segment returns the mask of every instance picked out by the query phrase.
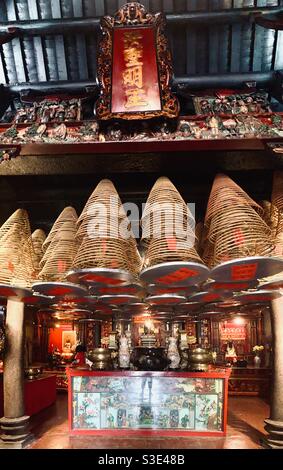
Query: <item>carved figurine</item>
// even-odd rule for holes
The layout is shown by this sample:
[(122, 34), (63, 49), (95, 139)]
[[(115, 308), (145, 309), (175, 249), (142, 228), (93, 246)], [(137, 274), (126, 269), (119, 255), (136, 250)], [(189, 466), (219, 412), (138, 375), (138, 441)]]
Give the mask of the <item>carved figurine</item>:
[(180, 360), (180, 356), (177, 345), (177, 338), (175, 337), (170, 337), (169, 339), (169, 343), (167, 356), (170, 361), (169, 368), (172, 369), (177, 369), (179, 368)]
[(208, 125), (211, 130), (211, 133), (213, 137), (218, 137), (219, 133), (219, 123), (218, 119), (214, 116), (212, 116), (208, 121)]
[(125, 336), (121, 336), (120, 340), (119, 357), (119, 367), (122, 369), (128, 369), (130, 366), (130, 354), (128, 342), (128, 338)]

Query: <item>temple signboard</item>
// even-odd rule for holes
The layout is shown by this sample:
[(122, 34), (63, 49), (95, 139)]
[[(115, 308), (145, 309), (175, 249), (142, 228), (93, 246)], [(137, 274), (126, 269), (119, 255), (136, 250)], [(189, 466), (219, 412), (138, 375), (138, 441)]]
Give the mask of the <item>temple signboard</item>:
[(233, 340), (234, 341), (246, 340), (246, 325), (236, 325), (235, 323), (231, 322), (222, 322), (224, 323), (220, 323), (220, 337), (221, 341)]
[(159, 13), (154, 15), (147, 13), (144, 7), (138, 3), (128, 3), (122, 7), (114, 17), (107, 16), (102, 18), (101, 23), (102, 38), (99, 45), (98, 68), (98, 78), (101, 92), (96, 107), (97, 118), (103, 120), (117, 118), (129, 120), (136, 119), (145, 119), (162, 116), (172, 118), (177, 116), (179, 112), (179, 105), (175, 96), (171, 93), (170, 84), (172, 77), (172, 70), (171, 57), (164, 32), (165, 28), (164, 16)]

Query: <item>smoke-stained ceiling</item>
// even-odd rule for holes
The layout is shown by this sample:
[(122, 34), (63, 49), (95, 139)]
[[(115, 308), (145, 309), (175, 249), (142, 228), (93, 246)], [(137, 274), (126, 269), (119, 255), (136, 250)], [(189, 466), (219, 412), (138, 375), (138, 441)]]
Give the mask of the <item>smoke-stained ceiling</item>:
[[(168, 21), (168, 32), (173, 56), (175, 77), (221, 73), (256, 72), (267, 72), (283, 68), (283, 37), (283, 33), (265, 29), (248, 21), (217, 23), (216, 19), (212, 22), (188, 22), (180, 24), (176, 21)], [(69, 80), (96, 80), (96, 67), (97, 33), (80, 33), (75, 34), (38, 36), (16, 38), (0, 47), (0, 83), (13, 84), (27, 82), (37, 82)], [(2, 0), (0, 4), (0, 23), (34, 20), (63, 19), (99, 17), (106, 14), (114, 14), (120, 6), (124, 4), (125, 0)], [(275, 7), (281, 5), (280, 0), (143, 0), (142, 3), (152, 12), (163, 11), (169, 15), (200, 11), (217, 11), (222, 10), (231, 11), (237, 9)]]

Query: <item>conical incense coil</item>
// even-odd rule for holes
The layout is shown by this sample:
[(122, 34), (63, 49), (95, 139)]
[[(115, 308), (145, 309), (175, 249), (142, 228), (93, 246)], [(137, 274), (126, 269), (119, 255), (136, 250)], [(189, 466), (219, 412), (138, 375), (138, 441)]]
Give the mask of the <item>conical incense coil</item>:
[[(255, 223), (253, 226), (254, 221), (247, 219), (238, 224), (236, 223), (233, 214), (230, 218), (226, 217), (226, 229), (218, 230), (214, 230), (215, 237), (209, 240), (215, 240), (213, 265), (215, 265), (235, 259), (253, 256), (270, 256), (274, 248), (273, 241), (271, 237), (271, 232), (265, 223), (264, 226)], [(213, 225), (214, 219), (212, 221), (211, 228), (214, 229)]]
[(68, 206), (62, 211), (54, 223), (46, 239), (43, 244), (43, 248), (46, 249), (53, 239), (55, 235), (62, 226), (62, 225), (66, 223), (66, 222), (75, 223), (77, 222), (78, 218), (77, 214), (74, 208), (70, 206)]
[(275, 239), (276, 237), (277, 232), (280, 231), (280, 226), (281, 224), (283, 228), (283, 218), (280, 217), (280, 213), (277, 207), (270, 202), (268, 201), (263, 201), (262, 200), (261, 205), (263, 208), (264, 212), (262, 217), (266, 224), (271, 228), (272, 238)]
[(59, 240), (54, 248), (47, 258), (45, 263), (38, 276), (40, 280), (55, 282), (55, 281), (60, 282), (66, 280), (66, 273), (70, 270), (75, 256), (77, 252), (78, 246), (74, 238), (69, 240)]
[(189, 237), (194, 240), (195, 239), (194, 224), (193, 219), (188, 217), (184, 214), (176, 212), (166, 211), (161, 210), (160, 212), (157, 211), (153, 213), (148, 217), (142, 221), (142, 238), (143, 242), (148, 242), (151, 238), (170, 237), (176, 236), (181, 238), (182, 237)]
[(73, 269), (100, 268), (121, 269), (130, 272), (134, 271), (131, 260), (131, 245), (129, 240), (105, 238), (105, 239), (85, 237), (80, 246), (77, 255), (74, 260)]
[[(67, 221), (63, 224), (62, 224), (54, 234), (52, 240), (49, 244), (42, 258), (41, 259), (39, 264), (41, 268), (42, 268), (49, 257), (53, 252), (57, 245), (60, 240), (63, 241), (73, 241), (75, 240), (76, 230), (76, 226), (75, 221)], [(77, 241), (75, 245), (78, 245)]]
[(205, 242), (202, 254), (202, 258), (205, 264), (210, 268), (214, 266), (214, 244), (212, 243), (208, 240), (205, 241), (207, 242)]
[(52, 241), (49, 245), (40, 263), (41, 270), (39, 274), (39, 279), (50, 281), (60, 281), (65, 280), (65, 275), (70, 269), (78, 249), (78, 244), (75, 239), (76, 229), (76, 225), (74, 220), (69, 220), (62, 224), (54, 234)]
[(272, 204), (276, 206), (279, 211), (283, 213), (283, 171), (275, 171), (273, 177), (273, 184), (271, 200)]
[[(210, 242), (215, 243), (217, 238), (220, 240), (220, 233), (225, 239), (230, 238), (231, 242), (235, 242), (237, 245), (245, 243), (247, 239), (254, 239), (255, 240), (263, 238), (267, 244), (272, 246), (271, 239), (271, 230), (264, 221), (250, 206), (240, 207), (236, 205), (233, 205), (214, 216), (209, 227), (208, 238)], [(245, 232), (245, 236), (243, 235), (243, 231)]]
[(16, 227), (17, 231), (20, 233), (26, 233), (28, 236), (30, 233), (30, 226), (27, 211), (23, 209), (17, 209), (7, 220), (1, 227), (0, 230), (0, 240), (2, 239), (5, 234), (7, 234), (12, 227)]
[(46, 238), (46, 236), (45, 232), (41, 229), (36, 229), (32, 234), (32, 240), (35, 257), (35, 263), (39, 264), (44, 254), (43, 244)]
[(152, 238), (175, 237), (189, 237), (194, 240), (194, 219), (188, 207), (175, 187), (168, 178), (162, 177), (157, 180), (148, 197), (142, 216), (142, 239), (144, 243), (148, 243)]
[(223, 212), (224, 208), (229, 208), (230, 205), (236, 204), (241, 207), (250, 206), (260, 214), (262, 214), (263, 210), (261, 206), (248, 196), (243, 189), (239, 186), (231, 179), (227, 176), (223, 174), (218, 174), (215, 178), (213, 184), (210, 194), (208, 202), (207, 209), (205, 217), (205, 225), (209, 226), (212, 218), (218, 213)]
[(14, 276), (15, 269), (19, 262), (20, 253), (20, 249), (22, 242), (22, 238), (16, 225), (10, 228), (2, 237), (0, 245), (0, 283), (9, 284)]
[[(184, 200), (176, 188), (172, 183), (167, 177), (160, 177), (156, 182), (150, 192), (145, 205), (142, 216), (142, 220), (148, 217), (151, 212), (156, 210), (156, 208), (159, 205), (171, 203), (173, 208), (175, 204), (180, 207), (180, 211), (186, 213), (187, 211), (187, 206)], [(189, 217), (192, 214), (188, 213)]]
[(76, 233), (76, 239), (81, 242), (86, 235), (90, 238), (119, 238), (126, 239), (133, 236), (131, 229), (131, 225), (127, 218), (121, 219), (117, 219), (116, 217), (104, 218), (98, 217), (94, 217), (90, 219), (85, 219), (79, 226)]
[(104, 206), (109, 217), (113, 212), (118, 216), (122, 218), (126, 217), (126, 214), (123, 208), (121, 200), (115, 187), (110, 180), (105, 179), (101, 180), (89, 198), (77, 222), (78, 224), (82, 223), (84, 219), (88, 219), (97, 216), (97, 212), (99, 211), (99, 205)]
[(19, 259), (14, 271), (13, 276), (11, 280), (11, 284), (19, 286), (24, 288), (31, 287), (33, 283), (37, 280), (38, 268), (38, 263), (35, 262), (35, 256), (33, 248), (32, 237), (23, 236), (21, 239), (21, 246), (19, 250)]
[(159, 264), (168, 262), (179, 261), (185, 261), (199, 263), (203, 264), (203, 262), (193, 246), (192, 245), (191, 241), (183, 238), (181, 239), (172, 237), (174, 238), (162, 238), (158, 239), (152, 238), (149, 243), (144, 262), (144, 268), (150, 267)]

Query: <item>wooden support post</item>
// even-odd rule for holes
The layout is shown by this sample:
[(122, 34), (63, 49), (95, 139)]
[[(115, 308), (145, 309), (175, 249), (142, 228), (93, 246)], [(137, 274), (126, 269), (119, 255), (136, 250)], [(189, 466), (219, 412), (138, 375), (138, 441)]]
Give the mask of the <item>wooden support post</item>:
[(1, 432), (0, 439), (0, 447), (15, 448), (21, 448), (30, 442), (32, 436), (27, 430), (29, 417), (25, 415), (24, 390), (24, 303), (13, 300), (8, 300), (7, 305), (6, 325), (5, 329), (6, 337), (6, 344), (5, 348), (3, 381), (4, 389), (4, 417), (0, 419)]
[(273, 378), (271, 394), (271, 399), (270, 418), (265, 420), (266, 425), (265, 430), (269, 433), (268, 437), (264, 440), (264, 445), (270, 448), (283, 448), (283, 359), (283, 294), (282, 296), (272, 301), (272, 309), (271, 316), (273, 340)]

